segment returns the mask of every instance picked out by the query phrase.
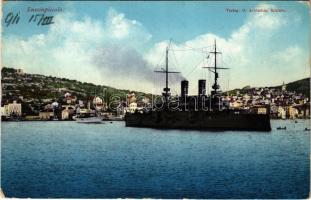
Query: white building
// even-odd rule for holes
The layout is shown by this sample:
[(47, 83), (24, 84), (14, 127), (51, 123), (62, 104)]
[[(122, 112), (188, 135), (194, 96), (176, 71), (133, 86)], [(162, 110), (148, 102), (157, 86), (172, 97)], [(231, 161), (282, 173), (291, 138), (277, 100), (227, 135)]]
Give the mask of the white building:
[(130, 113), (134, 113), (136, 111), (137, 107), (137, 103), (135, 102), (131, 102), (133, 103), (130, 103), (129, 107), (129, 111)]
[(74, 109), (66, 107), (64, 110), (63, 109), (61, 115), (62, 113), (62, 120), (66, 120), (70, 118), (73, 114), (74, 113)]
[(90, 113), (90, 109), (85, 108), (81, 108), (79, 106), (76, 110), (76, 113), (79, 114), (89, 114)]
[(290, 106), (288, 111), (289, 113), (289, 118), (291, 119), (295, 119), (298, 115), (299, 113), (297, 109), (291, 106)]
[(281, 119), (286, 119), (286, 111), (283, 107), (279, 106), (278, 109), (277, 113), (278, 111), (278, 117), (283, 118)]
[(257, 113), (260, 114), (267, 114), (267, 108), (261, 107), (257, 109)]
[(245, 101), (246, 101), (250, 100), (250, 96), (247, 94), (246, 93), (243, 97)]
[(130, 107), (124, 107), (124, 113), (135, 113), (136, 111), (141, 112), (143, 111), (144, 107), (138, 107), (136, 102), (132, 102), (129, 106)]
[(7, 105), (3, 105), (5, 106), (1, 108), (1, 112), (2, 116), (12, 116), (10, 115), (21, 116), (22, 114), (22, 107), (21, 103), (17, 103), (16, 101), (12, 101), (14, 102)]
[(229, 103), (230, 108), (238, 108), (243, 106), (243, 104), (239, 101), (234, 101)]
[(286, 91), (286, 86), (284, 82), (283, 81), (282, 87), (282, 91)]
[(3, 105), (5, 106), (1, 107), (1, 116), (9, 116), (8, 111), (8, 105)]

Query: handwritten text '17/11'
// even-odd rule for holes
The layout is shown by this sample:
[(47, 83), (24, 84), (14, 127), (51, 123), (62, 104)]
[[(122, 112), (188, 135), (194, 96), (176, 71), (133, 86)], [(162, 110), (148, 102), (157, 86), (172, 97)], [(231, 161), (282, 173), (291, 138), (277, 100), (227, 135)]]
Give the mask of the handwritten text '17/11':
[[(35, 23), (38, 25), (36, 26), (45, 25), (49, 25), (54, 23), (53, 21), (53, 17), (55, 16), (46, 16), (43, 14), (34, 14), (32, 15), (31, 15), (28, 21), (28, 23)], [(12, 12), (11, 12), (7, 14), (4, 20), (5, 24), (7, 27), (13, 24), (18, 24), (21, 18), (19, 14), (20, 13), (15, 14)]]

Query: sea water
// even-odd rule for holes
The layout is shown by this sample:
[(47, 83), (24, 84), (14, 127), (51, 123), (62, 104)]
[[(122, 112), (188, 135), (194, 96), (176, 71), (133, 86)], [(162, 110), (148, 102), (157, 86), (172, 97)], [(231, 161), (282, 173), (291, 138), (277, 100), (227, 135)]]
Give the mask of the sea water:
[[(2, 122), (1, 147), (1, 187), (7, 197), (58, 198), (141, 198), (145, 197), (154, 198), (306, 198), (309, 193), (309, 167), (310, 133), (304, 129), (310, 126), (308, 120), (300, 120), (296, 122), (292, 120), (272, 120), (272, 132), (249, 132), (229, 131), (221, 132), (149, 129), (145, 128), (126, 128), (124, 122), (118, 122), (99, 124), (81, 124), (74, 122)], [(287, 130), (275, 130), (279, 127), (286, 126)]]

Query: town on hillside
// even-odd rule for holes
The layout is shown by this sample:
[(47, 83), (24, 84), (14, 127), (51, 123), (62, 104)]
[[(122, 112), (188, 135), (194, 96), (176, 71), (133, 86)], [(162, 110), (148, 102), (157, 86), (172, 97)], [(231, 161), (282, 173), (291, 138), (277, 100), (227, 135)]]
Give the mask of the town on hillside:
[[(1, 113), (1, 120), (72, 120), (77, 116), (83, 117), (100, 116), (104, 119), (109, 120), (122, 120), (126, 112), (140, 112), (144, 109), (152, 107), (152, 103), (153, 99), (152, 95), (126, 90), (119, 90), (109, 87), (103, 86), (99, 86), (89, 83), (82, 83), (78, 81), (34, 74), (27, 74), (22, 69), (4, 68), (2, 70), (2, 90)], [(287, 85), (283, 83), (281, 87), (247, 87), (228, 92), (224, 92), (221, 97), (223, 102), (230, 108), (244, 110), (254, 110), (259, 114), (264, 114), (270, 112), (271, 118), (278, 119), (310, 118), (310, 96), (305, 94), (287, 89)]]

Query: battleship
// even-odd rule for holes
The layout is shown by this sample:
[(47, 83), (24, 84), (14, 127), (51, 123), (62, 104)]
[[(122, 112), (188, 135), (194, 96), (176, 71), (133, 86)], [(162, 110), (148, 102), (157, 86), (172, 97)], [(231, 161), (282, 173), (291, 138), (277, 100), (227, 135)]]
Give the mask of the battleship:
[(181, 81), (181, 92), (177, 99), (172, 97), (168, 83), (168, 73), (178, 73), (180, 72), (169, 71), (168, 61), (169, 45), (166, 49), (166, 62), (165, 69), (156, 72), (165, 73), (165, 86), (161, 98), (164, 101), (160, 103), (155, 103), (151, 109), (146, 109), (132, 113), (126, 113), (124, 118), (126, 127), (139, 127), (165, 129), (187, 129), (210, 130), (224, 131), (225, 130), (266, 131), (271, 131), (269, 110), (269, 106), (264, 107), (265, 112), (256, 112), (256, 110), (233, 109), (229, 107), (229, 105), (222, 101), (220, 87), (218, 82), (219, 74), (219, 70), (224, 70), (229, 68), (219, 67), (217, 65), (217, 55), (222, 53), (217, 51), (216, 40), (215, 41), (213, 51), (209, 52), (214, 56), (214, 65), (210, 67), (202, 67), (206, 68), (213, 73), (213, 83), (211, 92), (208, 96), (206, 93), (206, 80), (202, 79), (198, 80), (198, 94), (194, 96), (188, 95), (188, 89), (189, 83), (186, 79)]

